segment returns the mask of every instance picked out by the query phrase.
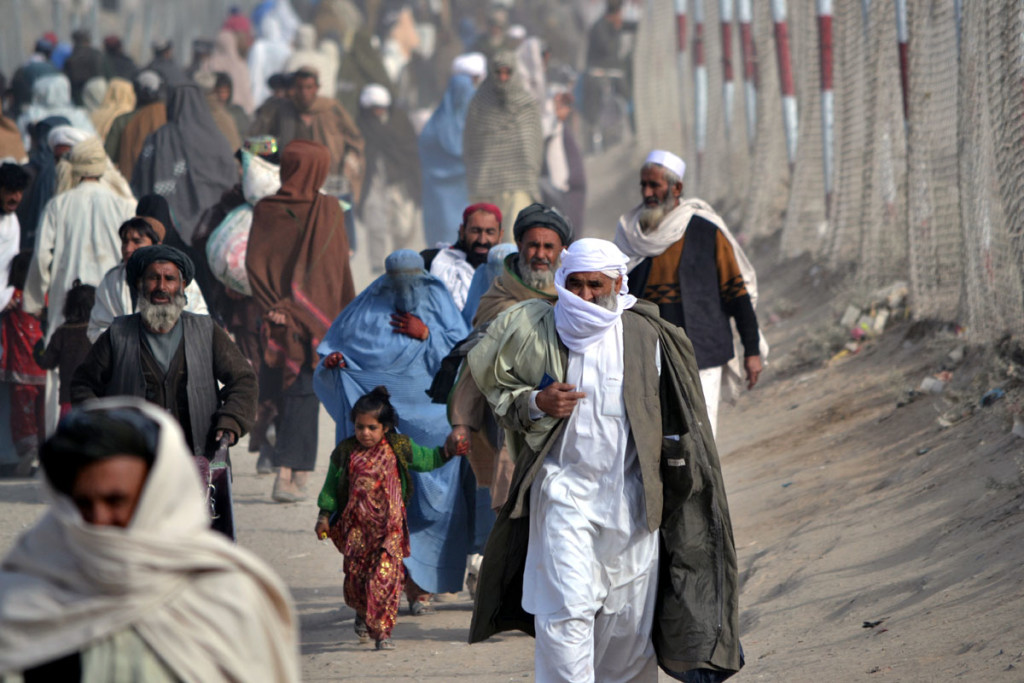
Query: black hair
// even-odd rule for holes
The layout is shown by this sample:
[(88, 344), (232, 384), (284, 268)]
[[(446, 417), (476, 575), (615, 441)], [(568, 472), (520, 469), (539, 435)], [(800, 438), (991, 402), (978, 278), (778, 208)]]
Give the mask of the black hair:
[(225, 72), (215, 72), (215, 82), (214, 89), (226, 87), (233, 91), (233, 82), (231, 76)]
[(606, 15), (612, 15), (622, 11), (623, 7), (623, 0), (607, 0), (606, 7)]
[(274, 73), (269, 78), (267, 82), (268, 87), (273, 91), (274, 90), (283, 89), (287, 87), (287, 82), (285, 74), (279, 73)]
[(386, 429), (393, 429), (397, 426), (398, 418), (397, 412), (390, 401), (390, 394), (385, 386), (381, 385), (376, 387), (370, 392), (362, 396), (356, 401), (351, 410), (350, 418), (354, 424), (357, 415), (361, 414), (370, 415), (377, 419)]
[(292, 84), (299, 80), (303, 80), (313, 78), (319, 86), (319, 75), (318, 71), (310, 67), (302, 67), (293, 73), (291, 81)]
[(11, 261), (8, 279), (8, 284), (16, 289), (24, 289), (33, 254), (32, 250), (25, 250), (17, 254)]
[(76, 279), (71, 289), (67, 291), (63, 309), (64, 318), (66, 323), (77, 324), (88, 322), (95, 302), (96, 287), (91, 285), (83, 284)]
[(118, 230), (119, 238), (123, 241), (126, 237), (127, 232), (130, 230), (136, 231), (142, 235), (149, 238), (153, 245), (163, 243), (161, 239), (156, 233), (147, 221), (139, 217), (133, 217), (123, 223)]
[(90, 465), (117, 455), (137, 456), (151, 466), (155, 460), (159, 433), (159, 425), (139, 411), (129, 408), (87, 410), (79, 408), (74, 410), (61, 420), (55, 433), (41, 446), (39, 458), (40, 464), (49, 482), (58, 492), (70, 496), (77, 478), (82, 469)]
[(29, 180), (29, 175), (20, 165), (12, 163), (3, 163), (0, 167), (0, 189), (11, 191), (23, 190), (28, 186)]

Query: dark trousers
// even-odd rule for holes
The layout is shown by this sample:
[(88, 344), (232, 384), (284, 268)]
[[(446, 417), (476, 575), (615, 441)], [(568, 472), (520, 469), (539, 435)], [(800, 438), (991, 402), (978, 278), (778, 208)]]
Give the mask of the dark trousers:
[(307, 366), (303, 368), (293, 384), (285, 389), (278, 402), (279, 411), (275, 421), (276, 439), (272, 454), (272, 462), (275, 467), (286, 467), (302, 471), (311, 471), (315, 469), (318, 435), (319, 402), (313, 390), (313, 370)]

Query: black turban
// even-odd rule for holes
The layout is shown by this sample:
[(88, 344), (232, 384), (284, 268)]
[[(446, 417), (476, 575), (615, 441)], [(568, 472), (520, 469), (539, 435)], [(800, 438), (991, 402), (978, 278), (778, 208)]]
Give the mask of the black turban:
[(560, 235), (563, 247), (567, 247), (573, 240), (573, 228), (567, 217), (556, 209), (539, 203), (534, 203), (519, 212), (514, 222), (513, 233), (515, 241), (520, 242), (525, 232), (530, 228), (541, 227), (553, 230)]
[(155, 262), (163, 261), (175, 264), (181, 273), (184, 285), (188, 285), (195, 277), (195, 268), (191, 259), (183, 251), (168, 245), (160, 244), (152, 246), (141, 247), (132, 254), (126, 266), (126, 280), (132, 290), (136, 288), (138, 281), (143, 275), (147, 267)]

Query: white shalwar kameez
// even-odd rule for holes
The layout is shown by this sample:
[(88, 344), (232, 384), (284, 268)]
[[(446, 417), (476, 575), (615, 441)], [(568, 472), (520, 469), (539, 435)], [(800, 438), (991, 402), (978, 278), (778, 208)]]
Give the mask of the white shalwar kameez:
[(620, 318), (585, 353), (569, 352), (566, 380), (587, 396), (578, 402), (555, 446), (551, 450), (531, 489), (529, 541), (523, 585), (522, 608), (535, 615), (536, 636), (535, 657), (536, 681), (587, 681), (657, 681), (657, 665), (651, 637), (657, 584), (658, 534), (647, 529), (644, 492), (637, 453), (626, 414), (623, 392), (623, 326)]
[(0, 212), (0, 310), (4, 309), (13, 297), (14, 287), (9, 284), (9, 274), (12, 261), (19, 252), (20, 246), (20, 225), (16, 212), (6, 213)]
[[(96, 291), (95, 302), (91, 314), (86, 334), (92, 344), (110, 327), (114, 318), (135, 313), (129, 286), (125, 278), (126, 263), (122, 262), (106, 273)], [(186, 287), (184, 291), (187, 301), (184, 311), (199, 315), (209, 315), (208, 307), (194, 279)]]
[(465, 252), (451, 248), (448, 244), (439, 243), (437, 252), (431, 264), (430, 273), (441, 280), (451, 295), (456, 305), (460, 311), (464, 309), (470, 287), (476, 270), (468, 261)]

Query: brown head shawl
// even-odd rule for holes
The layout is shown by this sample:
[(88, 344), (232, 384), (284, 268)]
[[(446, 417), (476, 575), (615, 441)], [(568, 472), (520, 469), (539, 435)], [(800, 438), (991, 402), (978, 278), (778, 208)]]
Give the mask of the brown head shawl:
[[(539, 106), (531, 94), (526, 89), (516, 71), (516, 59), (512, 53), (505, 51), (498, 54), (491, 62), (487, 79), (482, 83), (470, 103), (464, 133), (464, 157), (470, 196), (488, 196), (505, 191), (524, 191), (538, 196), (538, 183), (543, 161), (543, 139)], [(513, 70), (512, 77), (502, 84), (495, 74), (502, 66)]]
[(331, 162), (329, 150), (319, 143), (296, 139), (285, 147), (281, 156), (281, 187), (278, 193), (260, 201), (255, 205), (246, 259), (246, 268), (254, 297), (264, 312), (274, 311), (286, 314), (286, 325), (265, 324), (264, 336), (264, 360), (269, 367), (284, 367), (284, 382), (287, 387), (304, 365), (316, 362), (315, 349), (333, 320), (355, 296), (349, 261), (349, 247), (342, 210), (337, 199), (320, 193), (319, 189), (326, 179)]

